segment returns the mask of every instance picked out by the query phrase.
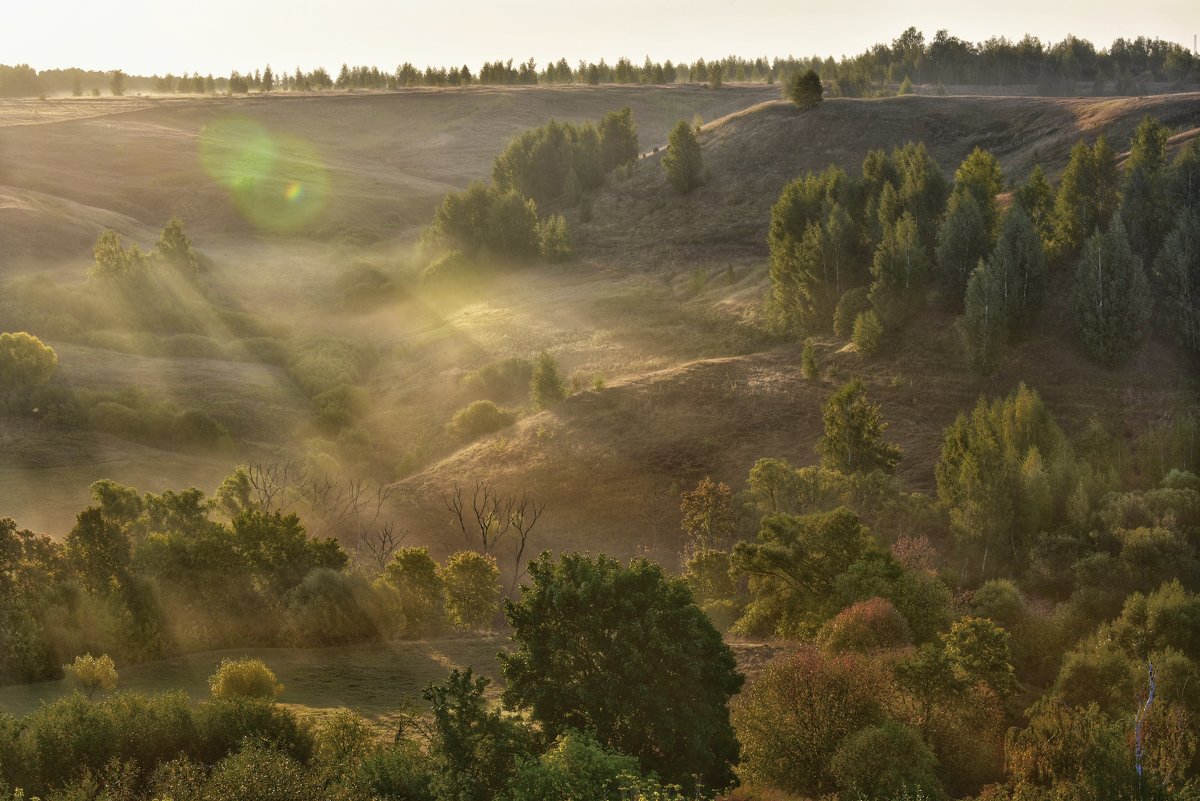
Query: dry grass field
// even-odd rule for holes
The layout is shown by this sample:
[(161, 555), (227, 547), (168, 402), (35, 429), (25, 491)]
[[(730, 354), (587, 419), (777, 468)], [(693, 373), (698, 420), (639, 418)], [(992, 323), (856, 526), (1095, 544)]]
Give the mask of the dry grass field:
[[(484, 478), (547, 503), (533, 546), (674, 556), (678, 534), (678, 493), (706, 475), (740, 486), (754, 460), (769, 455), (812, 464), (822, 401), (839, 382), (861, 374), (892, 425), (889, 433), (906, 451), (901, 475), (912, 488), (929, 491), (942, 430), (981, 393), (1005, 393), (1023, 379), (1039, 390), (1069, 429), (1076, 430), (1099, 409), (1128, 431), (1179, 406), (1195, 407), (1196, 365), (1166, 342), (1154, 340), (1129, 367), (1109, 372), (1086, 362), (1074, 344), (1066, 309), (1053, 305), (999, 374), (982, 380), (966, 370), (947, 314), (929, 313), (902, 344), (869, 361), (832, 339), (819, 342), (822, 378), (808, 382), (799, 375), (799, 345), (774, 343), (762, 330), (760, 310), (767, 283), (765, 234), (771, 205), (788, 179), (834, 162), (854, 172), (870, 149), (924, 140), (948, 176), (975, 145), (995, 151), (1009, 178), (1022, 180), (1035, 163), (1056, 176), (1076, 138), (1106, 133), (1120, 152), (1143, 114), (1155, 113), (1184, 141), (1200, 130), (1200, 95), (1092, 100), (961, 96), (829, 101), (810, 114), (778, 101), (777, 87), (730, 86), (717, 91), (683, 86), (435, 90), (300, 96), (0, 103), (0, 285), (35, 276), (82, 288), (95, 236), (107, 226), (148, 248), (168, 217), (179, 214), (211, 265), (210, 282), (236, 309), (280, 324), (292, 342), (331, 335), (369, 343), (379, 358), (363, 383), (372, 403), (362, 424), (395, 466), (398, 521), (410, 531), (408, 544), (426, 543), (443, 553), (462, 543), (440, 500), (450, 485)], [(502, 271), (454, 295), (416, 291), (361, 308), (341, 303), (337, 279), (359, 264), (402, 278), (417, 269), (411, 246), (443, 193), (489, 177), (491, 159), (514, 134), (550, 120), (591, 120), (625, 104), (633, 107), (643, 151), (662, 144), (674, 122), (700, 115), (708, 184), (681, 201), (667, 188), (657, 155), (641, 159), (626, 179), (611, 178), (595, 199), (590, 224), (568, 210), (579, 259), (569, 264)], [(0, 512), (27, 526), (63, 534), (86, 501), (88, 483), (104, 476), (148, 490), (194, 485), (210, 490), (240, 459), (285, 457), (308, 448), (307, 400), (284, 369), (251, 362), (157, 356), (47, 338), (59, 353), (62, 380), (74, 388), (137, 387), (202, 408), (226, 425), (236, 442), (228, 451), (200, 454), (164, 450), (103, 435), (0, 420)], [(443, 426), (470, 398), (459, 385), (464, 374), (500, 358), (529, 356), (548, 349), (584, 389), (549, 412), (527, 413), (510, 429), (457, 449), (444, 445)], [(202, 142), (215, 125), (250, 150), (264, 135), (276, 157), (320, 188), (319, 204), (294, 227), (242, 214), (206, 157)], [(409, 457), (429, 441), (443, 442), (415, 461)]]

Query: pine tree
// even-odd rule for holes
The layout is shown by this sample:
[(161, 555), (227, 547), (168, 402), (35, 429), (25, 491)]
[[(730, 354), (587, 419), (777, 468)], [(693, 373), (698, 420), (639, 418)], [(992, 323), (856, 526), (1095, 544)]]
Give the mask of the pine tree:
[(888, 426), (882, 417), (879, 406), (868, 399), (865, 386), (861, 380), (855, 379), (842, 387), (831, 396), (823, 408), (824, 433), (815, 447), (821, 458), (823, 467), (848, 474), (859, 472), (866, 473), (877, 471), (893, 473), (900, 460), (901, 454), (899, 448), (883, 439), (883, 435)]
[(996, 197), (1003, 189), (1003, 175), (998, 161), (993, 154), (976, 147), (961, 164), (955, 173), (954, 194), (968, 192), (973, 196), (983, 216), (989, 237), (995, 234), (997, 227), (997, 212)]
[(972, 369), (981, 374), (986, 375), (994, 371), (999, 363), (1008, 333), (1006, 308), (1001, 283), (997, 278), (995, 270), (981, 259), (971, 275), (966, 291), (964, 314), (958, 319), (957, 326)]
[(564, 399), (567, 394), (566, 387), (554, 358), (547, 351), (542, 351), (535, 362), (530, 386), (532, 402), (537, 409), (544, 409)]
[(1082, 343), (1091, 356), (1107, 366), (1115, 366), (1127, 361), (1141, 346), (1147, 336), (1150, 312), (1149, 290), (1141, 259), (1132, 252), (1123, 226), (1117, 220), (1106, 233), (1098, 231), (1089, 238), (1076, 268), (1072, 300), (1075, 323)]
[(263, 69), (261, 80), (262, 92), (267, 93), (271, 92), (275, 85), (275, 81), (274, 74), (269, 64)]
[(662, 161), (669, 182), (680, 194), (687, 194), (703, 182), (703, 164), (700, 146), (696, 136), (696, 132), (688, 122), (680, 121), (673, 129), (669, 137), (668, 150)]
[(1045, 246), (1053, 240), (1053, 214), (1055, 194), (1040, 165), (1034, 168), (1028, 180), (1015, 192), (1015, 199), (1028, 216)]
[(1147, 115), (1138, 127), (1131, 143), (1131, 153), (1125, 165), (1124, 195), (1120, 208), (1121, 219), (1129, 235), (1131, 245), (1147, 264), (1151, 264), (1171, 222), (1168, 209), (1166, 144), (1170, 134), (1169, 130), (1154, 118)]
[(1046, 260), (1042, 241), (1023, 209), (1019, 205), (1011, 208), (1003, 219), (999, 236), (990, 263), (995, 278), (999, 283), (1002, 291), (1004, 312), (1010, 334), (1019, 334), (1031, 323), (1041, 305), (1045, 290), (1046, 274)]
[(1185, 209), (1177, 216), (1174, 230), (1167, 237), (1154, 264), (1155, 281), (1169, 322), (1185, 346), (1194, 351), (1200, 351), (1200, 209)]
[(810, 337), (805, 341), (802, 353), (801, 368), (802, 375), (809, 380), (815, 380), (819, 374), (819, 370), (816, 359), (814, 342)]
[(822, 102), (823, 96), (823, 87), (819, 76), (814, 70), (810, 69), (803, 73), (796, 73), (788, 85), (788, 96), (800, 109), (809, 109), (814, 108)]
[(952, 195), (945, 218), (939, 230), (936, 257), (939, 279), (943, 287), (946, 303), (951, 308), (960, 310), (968, 280), (975, 267), (981, 259), (986, 259), (990, 249), (990, 236), (984, 216), (972, 192), (962, 191)]
[(886, 329), (893, 330), (903, 327), (921, 308), (928, 269), (925, 250), (920, 240), (915, 219), (908, 211), (897, 222), (885, 230), (884, 236), (874, 255), (872, 270), (873, 279), (869, 295), (872, 305)]

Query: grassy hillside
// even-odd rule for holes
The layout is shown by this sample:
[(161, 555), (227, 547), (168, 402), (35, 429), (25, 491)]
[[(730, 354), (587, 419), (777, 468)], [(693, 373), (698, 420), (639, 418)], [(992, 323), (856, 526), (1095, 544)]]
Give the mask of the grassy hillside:
[[(1098, 414), (1127, 435), (1178, 407), (1195, 408), (1196, 364), (1165, 341), (1154, 340), (1129, 367), (1109, 372), (1087, 362), (1074, 343), (1061, 274), (1037, 331), (1015, 348), (1000, 374), (982, 380), (967, 371), (947, 314), (930, 310), (900, 346), (868, 361), (832, 338), (818, 343), (823, 373), (815, 383), (799, 376), (800, 348), (767, 337), (758, 316), (767, 283), (765, 238), (771, 205), (787, 180), (835, 162), (854, 172), (870, 149), (923, 140), (948, 176), (975, 145), (994, 150), (1011, 180), (1039, 164), (1055, 176), (1076, 138), (1106, 133), (1120, 152), (1143, 114), (1157, 114), (1185, 141), (1200, 129), (1198, 95), (1093, 100), (919, 96), (867, 101), (831, 100), (811, 114), (774, 100), (774, 87), (571, 88), (461, 90), (268, 98), (131, 101), (110, 108), (89, 100), (48, 124), (29, 124), (29, 103), (0, 107), (13, 124), (0, 128), (0, 279), (37, 270), (79, 284), (97, 231), (110, 224), (148, 246), (165, 217), (178, 212), (212, 263), (211, 282), (238, 310), (286, 324), (292, 343), (327, 334), (368, 343), (379, 358), (362, 385), (371, 402), (358, 426), (384, 465), (383, 480), (399, 479), (395, 513), (411, 544), (428, 543), (445, 552), (462, 544), (441, 500), (450, 485), (487, 477), (509, 491), (527, 491), (548, 505), (531, 546), (652, 553), (669, 559), (678, 549), (678, 492), (707, 475), (739, 487), (755, 459), (772, 455), (812, 464), (822, 401), (840, 381), (862, 374), (891, 424), (889, 434), (906, 452), (900, 472), (911, 488), (929, 490), (943, 428), (981, 393), (1004, 393), (1023, 379), (1039, 390), (1069, 431)], [(710, 181), (682, 200), (667, 187), (657, 156), (642, 158), (624, 181), (613, 176), (596, 196), (590, 224), (568, 209), (579, 260), (566, 266), (495, 270), (463, 291), (402, 293), (359, 306), (344, 303), (339, 282), (360, 265), (406, 281), (421, 265), (408, 250), (444, 190), (488, 177), (491, 159), (514, 133), (550, 119), (592, 119), (625, 104), (633, 106), (644, 151), (662, 143), (671, 124), (698, 114), (709, 122), (700, 137)], [(63, 533), (86, 501), (87, 483), (104, 476), (149, 490), (195, 484), (210, 490), (239, 459), (281, 458), (323, 446), (307, 421), (308, 401), (285, 371), (264, 365), (196, 358), (162, 358), (49, 339), (59, 351), (62, 379), (73, 387), (145, 385), (169, 397), (187, 398), (227, 425), (237, 442), (228, 452), (171, 452), (107, 436), (7, 422), (0, 436), (0, 511), (24, 525)], [(330, 181), (321, 212), (299, 230), (270, 232), (247, 221), (205, 171), (196, 143), (203, 127), (232, 117), (312, 142)], [(515, 426), (460, 448), (442, 430), (454, 412), (475, 398), (461, 383), (469, 372), (508, 357), (527, 358), (546, 348), (587, 389), (548, 412), (526, 414)], [(518, 408), (524, 398), (496, 398)]]

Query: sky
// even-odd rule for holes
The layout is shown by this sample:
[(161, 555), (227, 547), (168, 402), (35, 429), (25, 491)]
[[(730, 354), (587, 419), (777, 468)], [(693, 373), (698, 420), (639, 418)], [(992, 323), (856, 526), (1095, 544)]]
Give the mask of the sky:
[(1164, 38), (1190, 47), (1200, 28), (1200, 3), (1196, 0), (1148, 0), (1132, 5), (1126, 0), (935, 0), (917, 3), (871, 0), (814, 4), (795, 0), (521, 0), (506, 2), (495, 0), (204, 0), (197, 2), (155, 0), (0, 0), (0, 63), (27, 63), (38, 69), (74, 67), (142, 74), (194, 72), (226, 74), (271, 64), (276, 70), (324, 66), (334, 72), (341, 63), (374, 65), (390, 70), (408, 60), (419, 67), (468, 65), (474, 73), (484, 60), (536, 60), (539, 64), (565, 57), (569, 62), (619, 58), (685, 61), (723, 56), (849, 55), (894, 38), (911, 24), (931, 38), (939, 27), (972, 42), (999, 35), (1017, 39), (1028, 32), (1048, 42), (1073, 34), (1105, 47), (1117, 36)]

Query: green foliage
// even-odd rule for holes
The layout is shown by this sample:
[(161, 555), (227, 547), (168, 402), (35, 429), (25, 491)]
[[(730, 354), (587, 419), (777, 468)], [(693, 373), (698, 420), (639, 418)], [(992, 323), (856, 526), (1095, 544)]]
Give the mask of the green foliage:
[(492, 362), (465, 375), (461, 382), (462, 388), (478, 399), (495, 398), (504, 400), (526, 396), (529, 390), (534, 366), (530, 360), (519, 357), (510, 357)]
[(892, 690), (884, 669), (875, 663), (853, 655), (828, 656), (809, 646), (801, 646), (793, 653), (775, 658), (733, 703), (733, 720), (744, 753), (740, 772), (745, 781), (769, 786), (800, 797), (813, 797), (836, 791), (840, 783), (833, 772), (833, 759), (845, 741), (857, 732), (886, 722), (886, 701)]
[(379, 639), (385, 626), (381, 613), (368, 583), (363, 577), (328, 568), (316, 568), (288, 595), (287, 634), (289, 641), (302, 646), (326, 646), (369, 641)]
[(601, 163), (605, 173), (638, 159), (639, 151), (637, 129), (633, 119), (632, 110), (628, 107), (624, 107), (619, 111), (609, 112), (601, 120), (598, 127), (600, 141)]
[(1081, 141), (1073, 147), (1068, 164), (1059, 186), (1054, 205), (1055, 252), (1067, 257), (1078, 251), (1097, 228), (1106, 229), (1117, 207), (1118, 197), (1118, 184), (1115, 156), (1102, 135), (1091, 149)]
[(823, 100), (823, 87), (820, 78), (814, 70), (810, 69), (803, 73), (797, 72), (787, 85), (787, 95), (800, 109), (811, 109), (817, 107)]
[(399, 611), (403, 618), (403, 630), (405, 638), (420, 638), (437, 631), (441, 627), (443, 619), (443, 583), (436, 563), (429, 554), (428, 547), (400, 547), (395, 553), (385, 570), (384, 578), (399, 594), (398, 602)]
[(989, 152), (976, 147), (956, 170), (953, 195), (968, 194), (973, 197), (983, 218), (984, 228), (989, 238), (989, 243), (997, 228), (998, 216), (996, 197), (1004, 188), (1003, 175), (997, 158)]
[(454, 439), (466, 442), (474, 440), (512, 425), (516, 419), (516, 414), (498, 407), (491, 400), (477, 400), (456, 412), (447, 427), (447, 431)]
[(818, 441), (816, 448), (824, 467), (845, 473), (881, 471), (888, 473), (894, 472), (901, 456), (899, 448), (882, 439), (888, 424), (882, 420), (879, 406), (867, 399), (865, 384), (856, 378), (832, 394), (823, 407), (824, 434)]
[(630, 778), (638, 776), (639, 768), (635, 758), (605, 748), (588, 734), (569, 731), (558, 737), (550, 749), (536, 759), (521, 763), (502, 798), (506, 801), (560, 801), (565, 798), (574, 801), (623, 801), (628, 797), (625, 791)]
[(517, 258), (537, 256), (539, 249), (537, 208), (534, 200), (526, 200), (519, 192), (475, 182), (462, 192), (449, 192), (436, 210), (432, 230), (433, 237), (448, 247), (459, 251), (468, 256), (473, 256), (485, 247), (497, 255)]
[[(710, 622), (696, 606), (684, 581), (667, 578), (659, 566), (637, 559), (626, 569), (610, 558), (567, 554), (556, 561), (546, 554), (529, 564), (530, 583), (519, 601), (505, 603), (517, 650), (499, 656), (506, 683), (505, 701), (527, 710), (549, 736), (556, 737), (571, 729), (591, 732), (601, 744), (636, 757), (642, 769), (692, 790), (697, 782), (710, 789), (728, 786), (739, 749), (728, 719), (727, 700), (742, 687), (732, 654)], [(596, 671), (578, 671), (580, 663), (604, 666)]]
[(204, 788), (204, 799), (215, 801), (307, 801), (325, 795), (325, 789), (319, 778), (290, 756), (272, 748), (250, 745), (223, 760), (215, 766)]
[(1018, 334), (1028, 328), (1042, 304), (1047, 276), (1045, 253), (1041, 239), (1026, 213), (1019, 206), (1011, 209), (1004, 216), (995, 248), (989, 261), (989, 265), (1001, 287), (1003, 307), (1010, 335)]
[(984, 618), (968, 617), (955, 622), (949, 631), (941, 637), (947, 658), (960, 679), (970, 684), (981, 682), (987, 684), (999, 697), (1006, 697), (1016, 688), (1009, 646), (1009, 634), (992, 621)]
[(484, 694), (489, 679), (473, 676), (471, 668), (463, 672), (454, 669), (443, 685), (430, 685), (422, 694), (432, 707), (434, 734), (431, 750), (433, 773), (431, 788), (437, 801), (493, 801), (501, 796), (522, 759), (530, 757), (531, 745), (530, 736), (519, 719), (507, 717), (498, 710), (488, 711)]
[(910, 78), (906, 75), (898, 87), (897, 94), (902, 96), (905, 95), (909, 95), (913, 94), (913, 86)]
[(833, 511), (799, 516), (776, 514), (765, 518), (754, 541), (736, 543), (731, 564), (733, 573), (748, 577), (752, 600), (735, 628), (738, 632), (753, 636), (793, 637), (813, 633), (840, 608), (835, 590), (837, 579), (875, 545), (866, 529), (855, 515), (843, 507)]
[(284, 686), (277, 683), (275, 675), (261, 659), (245, 659), (237, 660), (224, 658), (209, 680), (209, 686), (213, 698), (220, 700), (253, 699), (262, 699), (273, 700), (283, 692)]
[(869, 298), (884, 327), (890, 330), (902, 328), (921, 310), (924, 302), (924, 292), (928, 271), (928, 261), (926, 251), (921, 239), (916, 219), (907, 211), (893, 224), (885, 226), (882, 240), (875, 251), (872, 264), (872, 280)]
[(853, 330), (851, 339), (857, 351), (865, 356), (871, 356), (877, 353), (883, 347), (885, 332), (879, 317), (873, 309), (869, 309), (858, 314), (854, 321)]
[(1034, 168), (1026, 182), (1017, 188), (1014, 194), (1015, 204), (1020, 207), (1033, 225), (1045, 247), (1054, 241), (1054, 219), (1055, 191), (1046, 178), (1042, 169), (1039, 165)]
[(438, 573), (444, 592), (446, 619), (453, 627), (464, 630), (482, 630), (490, 628), (499, 610), (502, 587), (499, 580), (499, 571), (495, 558), (470, 551), (461, 551), (452, 555)]
[(858, 190), (842, 170), (832, 167), (819, 174), (809, 174), (788, 184), (773, 207), (768, 238), (771, 255), (772, 305), (782, 328), (796, 334), (827, 329), (835, 305), (845, 289), (865, 279), (857, 264), (862, 248), (860, 233), (851, 216), (858, 205)]
[(1006, 747), (1011, 785), (1017, 797), (1098, 798), (1134, 798), (1135, 773), (1130, 758), (1133, 749), (1128, 748), (1121, 727), (1111, 721), (1094, 705), (1085, 708), (1069, 707), (1048, 697), (1036, 703), (1030, 711), (1029, 726), (1011, 731)]
[(572, 247), (565, 218), (558, 213), (550, 216), (538, 225), (538, 246), (541, 257), (551, 262), (561, 262), (569, 260), (573, 254)]
[(822, 646), (833, 652), (852, 651), (865, 653), (880, 650), (891, 650), (911, 644), (912, 636), (908, 623), (890, 601), (876, 597), (855, 603), (840, 612), (823, 627), (819, 638)]
[(686, 562), (683, 577), (687, 583), (697, 604), (708, 617), (716, 628), (723, 632), (728, 630), (741, 615), (745, 600), (739, 586), (741, 582), (736, 582), (731, 575), (731, 555), (728, 551), (716, 550), (696, 551)]
[(90, 700), (95, 693), (99, 689), (110, 692), (116, 688), (118, 681), (118, 675), (112, 658), (106, 654), (99, 657), (93, 657), (90, 653), (76, 657), (72, 663), (63, 667), (64, 671), (76, 685), (84, 691)]
[(546, 351), (541, 351), (534, 363), (530, 381), (530, 398), (535, 407), (540, 410), (547, 408), (564, 399), (567, 395), (567, 389), (556, 362), (553, 357)]
[(805, 340), (801, 358), (801, 373), (805, 379), (812, 381), (819, 377), (819, 367), (817, 361), (813, 339), (809, 338)]
[(695, 489), (682, 493), (680, 509), (682, 527), (687, 537), (688, 547), (693, 551), (698, 552), (729, 546), (736, 529), (732, 490), (725, 482), (718, 483), (707, 477), (698, 483)]
[[(1071, 456), (1063, 434), (1037, 393), (1022, 385), (1009, 397), (989, 403), (981, 397), (971, 415), (960, 414), (945, 434), (940, 458), (935, 471), (940, 502), (948, 509), (952, 528), (961, 546), (983, 550), (981, 572), (993, 546), (1008, 546), (1010, 557), (1015, 559), (1041, 527), (1049, 526), (1050, 519), (1027, 516), (1018, 512), (1037, 508), (1029, 500), (1042, 494), (1040, 488), (1048, 484), (1055, 498), (1065, 494), (1064, 483)], [(1035, 451), (1041, 468), (1032, 463), (1027, 471), (1025, 465)]]
[(686, 121), (680, 121), (672, 130), (669, 136), (667, 152), (662, 161), (663, 166), (666, 171), (668, 181), (680, 194), (687, 194), (703, 183), (704, 169), (700, 147), (694, 128)]
[(0, 399), (7, 395), (27, 392), (47, 382), (55, 372), (58, 362), (57, 356), (53, 349), (46, 345), (38, 338), (26, 332), (0, 333)]
[(964, 312), (956, 324), (971, 368), (984, 376), (995, 371), (999, 365), (1008, 336), (1008, 323), (1003, 282), (989, 264), (981, 260), (972, 273), (967, 287)]
[(858, 316), (864, 312), (871, 311), (868, 287), (855, 287), (844, 292), (839, 299), (834, 313), (833, 324), (834, 331), (837, 336), (847, 339), (851, 338)]
[(923, 798), (934, 799), (945, 797), (936, 773), (937, 760), (919, 734), (911, 728), (888, 720), (880, 725), (862, 729), (845, 738), (832, 756), (829, 770), (843, 793), (843, 797), (880, 799), (898, 797), (903, 793), (914, 793)]
[(1091, 356), (1106, 366), (1113, 367), (1127, 362), (1141, 347), (1149, 332), (1151, 302), (1147, 280), (1141, 260), (1131, 250), (1123, 227), (1118, 221), (1105, 234), (1098, 231), (1088, 239), (1077, 265), (1072, 293), (1072, 309), (1077, 331), (1084, 347)]
[(156, 248), (156, 253), (164, 262), (189, 276), (199, 272), (199, 261), (192, 248), (192, 240), (186, 236), (183, 227), (183, 221), (176, 216), (168, 222), (161, 233)]
[(973, 192), (965, 190), (955, 192), (951, 197), (945, 219), (939, 229), (936, 256), (939, 277), (944, 289), (946, 303), (952, 308), (958, 308), (968, 283), (970, 276), (978, 262), (987, 258), (991, 249), (991, 236), (985, 216)]
[(1129, 235), (1132, 248), (1148, 264), (1152, 263), (1170, 226), (1171, 212), (1169, 202), (1166, 147), (1171, 131), (1154, 117), (1146, 116), (1136, 130), (1131, 143), (1130, 155), (1125, 164), (1124, 191), (1119, 212), (1122, 221)]
[(1167, 320), (1181, 342), (1193, 352), (1200, 351), (1200, 204), (1193, 210), (1182, 210), (1176, 218), (1174, 228), (1167, 237), (1154, 263), (1154, 279)]

